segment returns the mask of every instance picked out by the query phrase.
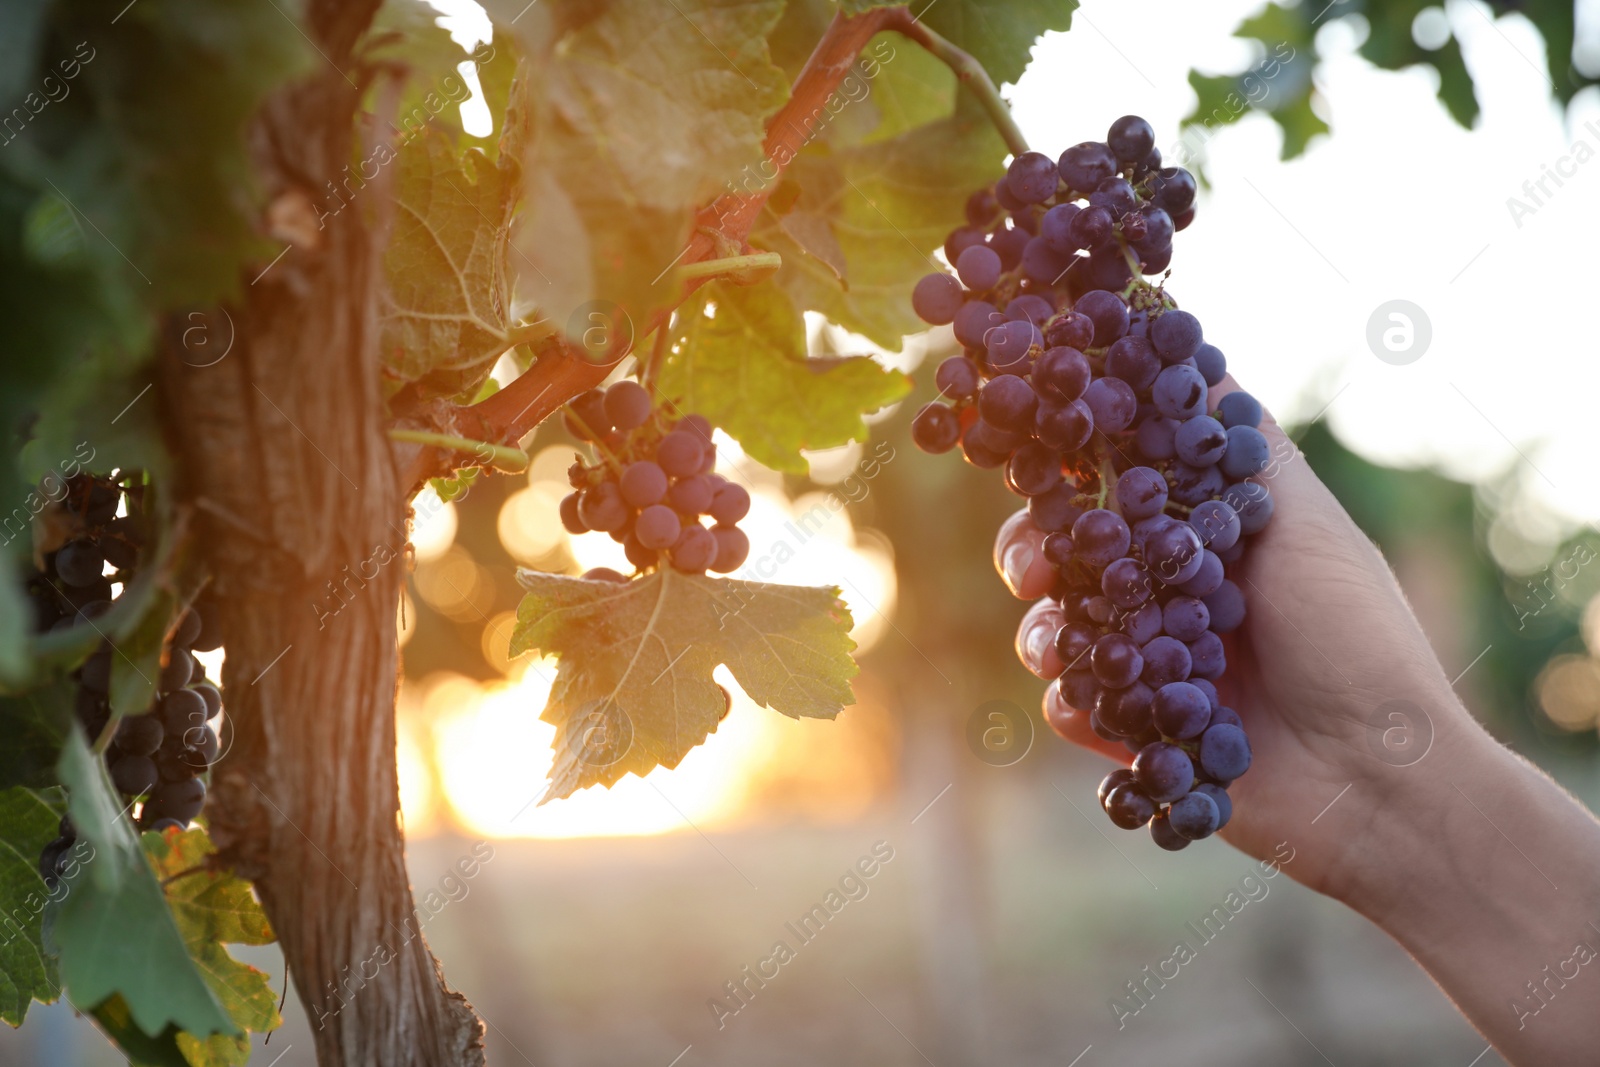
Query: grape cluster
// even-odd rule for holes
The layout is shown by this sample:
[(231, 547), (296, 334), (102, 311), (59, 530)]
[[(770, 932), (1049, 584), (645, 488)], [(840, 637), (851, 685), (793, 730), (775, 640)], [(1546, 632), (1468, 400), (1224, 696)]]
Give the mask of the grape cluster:
[[(574, 534), (601, 530), (623, 545), (629, 560), (640, 572), (666, 563), (685, 573), (732, 572), (745, 562), (750, 548), (748, 536), (736, 525), (751, 509), (748, 491), (714, 472), (716, 453), (709, 421), (698, 415), (674, 416), (657, 406), (644, 386), (625, 378), (603, 389), (591, 389), (573, 400), (563, 414), (570, 433), (593, 444), (600, 458), (591, 465), (578, 456), (568, 472), (573, 491), (560, 502), (560, 515), (565, 529)], [(700, 516), (708, 516), (714, 524), (707, 529)]]
[(1273, 515), (1273, 497), (1258, 479), (1270, 461), (1259, 402), (1237, 391), (1209, 410), (1207, 389), (1223, 381), (1224, 354), (1205, 340), (1199, 320), (1144, 277), (1169, 266), (1173, 235), (1194, 217), (1195, 181), (1182, 168), (1163, 168), (1149, 123), (1130, 115), (1113, 124), (1104, 142), (1079, 143), (1054, 161), (1037, 152), (1020, 154), (998, 182), (968, 198), (967, 224), (951, 232), (944, 251), (956, 274), (930, 273), (915, 286), (913, 307), (930, 324), (951, 324), (964, 352), (942, 362), (935, 376), (942, 397), (919, 411), (911, 428), (918, 447), (937, 454), (956, 448), (977, 468), (1003, 468), (1007, 487), (1024, 497), (1058, 577), (1052, 593), (1065, 616), (1054, 645), (1064, 669), (1046, 706), (1088, 712), (1093, 732), (1136, 753), (1131, 769), (1114, 770), (1100, 785), (1099, 801), (1113, 823), (1128, 830), (1148, 825), (1156, 844), (1174, 852), (1221, 829), (1233, 813), (1226, 787), (1249, 768), (1252, 752), (1238, 714), (1220, 702), (1215, 683), (1227, 665), (1222, 637), (1244, 621), (1245, 597), (1227, 572)]
[[(187, 609), (170, 634), (152, 705), (142, 714), (123, 717), (117, 724), (105, 757), (111, 781), (131, 804), (141, 801), (136, 820), (143, 831), (187, 826), (201, 811), (207, 790), (202, 776), (219, 755), (220, 743), (214, 722), (222, 707), (221, 690), (208, 680), (193, 653), (221, 647), (214, 607), (201, 603)], [(132, 582), (146, 534), (138, 474), (127, 471), (115, 477), (80, 475), (67, 482), (67, 492), (53, 524), (67, 539), (43, 557), (44, 567), (25, 582), (38, 632), (93, 625)], [(76, 717), (91, 740), (99, 738), (110, 722), (109, 690), (115, 649), (105, 638), (74, 675)], [(60, 836), (46, 847), (40, 858), (40, 873), (52, 884), (66, 867), (76, 835), (69, 821), (63, 818)]]

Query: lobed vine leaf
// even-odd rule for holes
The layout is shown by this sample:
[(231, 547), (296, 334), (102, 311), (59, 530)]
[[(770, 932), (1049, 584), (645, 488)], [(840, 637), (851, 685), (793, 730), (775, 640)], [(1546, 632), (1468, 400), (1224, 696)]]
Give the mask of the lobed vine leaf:
[(851, 657), (850, 616), (834, 588), (793, 587), (687, 575), (668, 569), (621, 584), (521, 570), (518, 580), (529, 590), (522, 600), (510, 648), (512, 656), (534, 650), (559, 657), (559, 670), (542, 718), (558, 728), (547, 799), (559, 799), (592, 784), (610, 785), (629, 772), (643, 776), (658, 765), (672, 767), (714, 730), (725, 709), (724, 697), (711, 672), (724, 663), (753, 701), (788, 715), (831, 718), (853, 700), (848, 682), (858, 670)]
[[(1073, 12), (1078, 8), (1078, 0), (916, 0), (906, 5), (914, 17), (977, 59), (997, 85), (1018, 80), (1028, 65), (1035, 42), (1045, 31), (1070, 31)], [(894, 0), (840, 0), (840, 9), (851, 15), (878, 7), (897, 6)]]
[(804, 474), (807, 468), (800, 450), (827, 448), (866, 438), (868, 431), (862, 416), (908, 395), (912, 383), (903, 373), (886, 369), (868, 357), (808, 358), (804, 319), (785, 290), (770, 284), (743, 287), (718, 282), (702, 287), (681, 310), (676, 326), (677, 346), (663, 366), (660, 385), (663, 395), (676, 398), (685, 411), (699, 412), (732, 435), (752, 458), (775, 469)]
[(41, 788), (54, 784), (56, 763), (63, 743), (71, 727), (77, 685), (69, 679), (59, 678), (23, 693), (0, 696), (0, 733), (6, 740), (0, 747), (0, 788), (25, 787)]
[(45, 950), (42, 934), (43, 916), (53, 894), (38, 872), (39, 855), (44, 846), (58, 836), (59, 790), (45, 794), (17, 786), (0, 791), (0, 1019), (14, 1027), (21, 1025), (32, 1000), (51, 1003), (60, 995), (55, 960)]

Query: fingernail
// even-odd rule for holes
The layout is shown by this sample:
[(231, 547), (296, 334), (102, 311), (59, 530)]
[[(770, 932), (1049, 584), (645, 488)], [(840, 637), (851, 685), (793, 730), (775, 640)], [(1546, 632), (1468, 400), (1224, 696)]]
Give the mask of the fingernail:
[(1055, 631), (1051, 629), (1048, 623), (1042, 621), (1033, 625), (1028, 634), (1026, 640), (1028, 656), (1027, 662), (1037, 670), (1043, 668), (1046, 652), (1052, 643)]
[(1014, 593), (1019, 593), (1022, 588), (1026, 575), (1035, 558), (1035, 550), (1030, 541), (1023, 539), (1015, 542), (1006, 549), (1002, 558), (1003, 571), (1008, 585)]

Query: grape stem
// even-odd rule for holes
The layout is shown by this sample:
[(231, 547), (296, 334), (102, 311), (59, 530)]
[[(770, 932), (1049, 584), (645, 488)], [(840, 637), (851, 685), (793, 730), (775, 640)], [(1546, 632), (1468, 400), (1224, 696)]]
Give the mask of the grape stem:
[(975, 58), (946, 39), (923, 23), (905, 7), (892, 9), (886, 28), (891, 29), (912, 40), (950, 67), (960, 81), (975, 95), (1015, 157), (1029, 151), (1028, 143), (1014, 119), (1007, 104), (987, 72)]
[(670, 346), (670, 338), (669, 323), (664, 323), (657, 328), (651, 353), (640, 369), (640, 380), (654, 399), (657, 395), (659, 374)]
[(471, 453), (480, 465), (491, 465), (498, 469), (515, 473), (526, 470), (529, 456), (519, 448), (496, 444), (486, 441), (448, 435), (434, 431), (405, 429), (392, 429), (387, 432), (390, 439), (452, 450), (461, 453)]
[(733, 280), (739, 284), (752, 284), (765, 278), (782, 266), (781, 256), (775, 252), (761, 252), (701, 261), (683, 265), (677, 272), (681, 278), (707, 278), (725, 274), (734, 276)]

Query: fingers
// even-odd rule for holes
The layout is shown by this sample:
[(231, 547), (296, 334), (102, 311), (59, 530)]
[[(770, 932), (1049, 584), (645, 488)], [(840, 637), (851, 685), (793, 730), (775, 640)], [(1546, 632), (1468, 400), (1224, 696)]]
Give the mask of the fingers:
[(1015, 645), (1018, 657), (1029, 670), (1041, 678), (1054, 679), (1062, 673), (1063, 666), (1055, 650), (1055, 636), (1065, 621), (1059, 603), (1046, 597), (1035, 603), (1024, 616), (1017, 633)]
[(1049, 592), (1055, 581), (1056, 571), (1043, 554), (1043, 542), (1046, 535), (1033, 524), (1026, 509), (1014, 513), (1000, 528), (994, 548), (994, 565), (1013, 594), (1022, 599), (1035, 599)]
[(1062, 697), (1059, 688), (1059, 681), (1048, 686), (1043, 699), (1043, 710), (1046, 721), (1057, 734), (1066, 740), (1099, 754), (1121, 765), (1131, 764), (1133, 756), (1122, 743), (1106, 741), (1094, 733), (1090, 725), (1090, 713), (1072, 708)]

